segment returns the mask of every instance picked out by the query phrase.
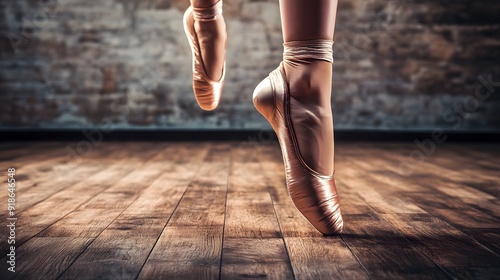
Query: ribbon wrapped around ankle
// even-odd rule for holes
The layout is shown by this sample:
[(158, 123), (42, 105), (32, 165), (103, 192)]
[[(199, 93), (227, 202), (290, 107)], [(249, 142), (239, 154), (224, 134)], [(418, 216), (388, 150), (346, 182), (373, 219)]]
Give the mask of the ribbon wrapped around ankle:
[(197, 7), (193, 7), (193, 16), (195, 20), (200, 21), (209, 21), (214, 20), (218, 17), (217, 16), (222, 14), (222, 0), (221, 0), (209, 7), (202, 7), (204, 8)]
[(333, 63), (333, 40), (317, 39), (314, 40), (294, 41), (286, 42), (283, 44), (284, 48), (283, 59), (286, 63), (294, 64), (298, 62), (304, 62), (308, 63), (312, 60), (324, 60)]

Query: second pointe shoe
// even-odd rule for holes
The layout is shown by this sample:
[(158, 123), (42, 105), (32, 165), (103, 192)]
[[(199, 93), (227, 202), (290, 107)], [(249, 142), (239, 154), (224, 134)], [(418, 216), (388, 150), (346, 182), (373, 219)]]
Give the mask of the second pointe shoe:
[[(256, 108), (270, 123), (278, 137), (282, 153), (286, 175), (286, 182), (291, 199), (297, 208), (317, 230), (326, 235), (332, 235), (339, 234), (343, 229), (343, 221), (340, 209), (340, 203), (333, 174), (325, 175), (314, 170), (306, 162), (300, 152), (297, 135), (293, 125), (292, 118), (301, 118), (301, 113), (307, 114), (306, 110), (302, 112), (295, 106), (291, 106), (289, 85), (282, 61), (279, 67), (270, 73), (256, 88), (253, 94), (253, 101)], [(296, 41), (284, 44), (285, 49), (284, 60), (290, 59), (295, 61), (307, 59), (333, 62), (332, 47), (333, 41), (323, 40), (311, 40), (309, 41)]]
[(194, 22), (197, 21), (206, 21), (215, 20), (218, 16), (222, 15), (222, 0), (221, 0), (209, 8), (197, 8), (190, 6), (186, 11), (183, 18), (184, 30), (188, 39), (192, 51), (193, 89), (195, 98), (199, 106), (203, 109), (208, 111), (213, 110), (218, 106), (220, 99), (224, 81), (225, 73), (225, 61), (220, 80), (216, 81), (211, 80), (207, 74), (201, 53), (201, 47), (199, 43), (198, 37), (195, 31)]

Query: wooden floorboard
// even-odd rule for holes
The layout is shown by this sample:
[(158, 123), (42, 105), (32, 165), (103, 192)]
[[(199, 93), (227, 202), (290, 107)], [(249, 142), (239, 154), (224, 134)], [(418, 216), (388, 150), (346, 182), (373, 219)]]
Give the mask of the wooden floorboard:
[[(424, 147), (411, 143), (361, 142), (336, 144), (336, 180), (345, 221), (345, 231), (339, 236), (324, 237), (301, 215), (289, 198), (279, 144), (245, 141), (241, 142), (106, 142), (84, 147), (79, 142), (7, 143), (0, 145), (1, 180), (7, 181), (7, 168), (16, 167), (16, 273), (7, 271), (10, 248), (5, 240), (0, 247), (0, 279), (326, 279), (498, 279), (500, 272), (500, 147), (492, 144), (440, 144)], [(5, 221), (0, 233), (7, 241), (7, 212), (1, 211), (0, 218)], [(8, 194), (5, 187), (0, 198), (7, 205)]]
[(271, 196), (267, 191), (267, 182), (261, 165), (257, 160), (257, 156), (252, 147), (237, 145), (231, 150), (231, 163), (228, 184), (228, 192), (226, 204), (226, 213), (223, 245), (221, 279), (248, 279), (257, 278), (280, 279), (293, 279), (293, 273), (273, 206)]
[[(17, 171), (22, 176), (17, 176), (17, 192), (23, 199), (18, 202), (16, 209), (18, 214), (23, 211), (30, 208), (34, 205), (70, 186), (71, 186), (106, 168), (118, 158), (124, 158), (128, 156), (127, 151), (119, 150), (115, 147), (110, 146), (87, 153), (83, 158), (74, 161), (56, 162), (53, 157), (51, 161), (45, 162), (49, 168), (42, 170), (32, 170), (28, 172), (24, 167)], [(0, 199), (6, 198), (8, 193), (0, 194)], [(7, 213), (1, 213), (1, 218)]]

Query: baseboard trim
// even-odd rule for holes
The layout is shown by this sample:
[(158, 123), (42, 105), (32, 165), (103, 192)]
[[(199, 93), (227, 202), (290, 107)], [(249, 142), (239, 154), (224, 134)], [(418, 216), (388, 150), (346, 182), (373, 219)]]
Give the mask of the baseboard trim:
[[(270, 130), (114, 130), (110, 132), (105, 132), (93, 129), (71, 130), (66, 130), (44, 129), (42, 130), (0, 129), (0, 141), (4, 142), (21, 141), (123, 141), (265, 141), (276, 140), (274, 133)], [(336, 141), (395, 141), (412, 142), (416, 140), (433, 139), (433, 131), (395, 131), (373, 130), (335, 130), (335, 137)], [(443, 132), (440, 139), (446, 139), (445, 142), (500, 142), (500, 132), (463, 132), (452, 131), (448, 132)]]

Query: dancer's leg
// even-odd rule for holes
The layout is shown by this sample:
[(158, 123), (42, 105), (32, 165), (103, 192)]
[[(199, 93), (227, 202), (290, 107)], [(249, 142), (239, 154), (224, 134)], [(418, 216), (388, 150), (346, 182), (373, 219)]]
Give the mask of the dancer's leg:
[(259, 111), (271, 124), (279, 139), (284, 161), (287, 185), (291, 197), (300, 212), (320, 231), (325, 234), (337, 234), (343, 230), (343, 222), (340, 210), (340, 204), (333, 175), (334, 171), (333, 156), (333, 124), (331, 108), (331, 88), (333, 53), (333, 33), (337, 4), (337, 0), (317, 0), (313, 1), (295, 0), (280, 0), (280, 4), (284, 39), (284, 52), (283, 61), (280, 66), (258, 85), (254, 92), (254, 104)]
[[(225, 59), (226, 33), (226, 27), (223, 16), (221, 15), (214, 20), (204, 21), (195, 21), (194, 24), (195, 30), (198, 37), (204, 66), (208, 76), (214, 81), (218, 81), (221, 77)], [(195, 8), (206, 8), (214, 5), (220, 0), (191, 0), (191, 5)]]
[[(302, 157), (310, 167), (322, 174), (329, 175), (333, 173), (334, 167), (333, 123), (331, 109), (331, 91), (332, 69), (331, 63), (323, 60), (308, 59), (295, 61), (292, 56), (291, 61), (285, 60), (284, 70), (288, 79), (290, 89), (292, 112), (292, 120), (297, 136)], [(280, 5), (284, 42), (318, 39), (333, 40), (337, 5), (337, 0), (317, 0), (313, 1), (293, 0), (280, 0)], [(296, 111), (292, 108), (301, 108)]]
[(280, 8), (284, 42), (303, 40), (322, 39), (333, 40), (338, 0), (316, 0), (312, 1), (294, 0), (280, 0)]

